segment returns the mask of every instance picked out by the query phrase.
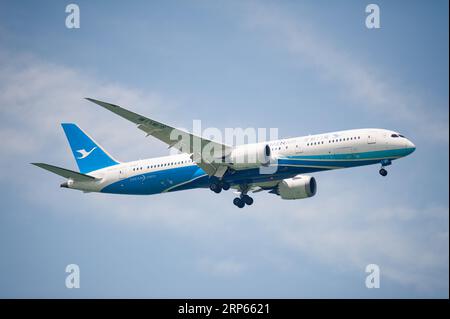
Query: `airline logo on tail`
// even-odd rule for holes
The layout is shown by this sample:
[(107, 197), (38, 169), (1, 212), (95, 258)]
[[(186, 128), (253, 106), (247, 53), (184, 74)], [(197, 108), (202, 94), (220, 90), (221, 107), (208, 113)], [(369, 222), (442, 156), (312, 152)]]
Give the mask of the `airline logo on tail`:
[(77, 159), (83, 159), (89, 156), (97, 147), (94, 147), (89, 151), (88, 152), (84, 149), (82, 149), (75, 151), (81, 154), (81, 157), (77, 157)]

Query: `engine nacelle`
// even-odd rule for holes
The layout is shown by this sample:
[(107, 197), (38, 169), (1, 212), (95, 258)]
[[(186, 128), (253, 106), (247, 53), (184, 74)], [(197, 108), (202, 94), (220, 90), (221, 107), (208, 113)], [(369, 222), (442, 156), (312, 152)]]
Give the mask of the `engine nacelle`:
[(242, 169), (252, 168), (256, 168), (270, 164), (271, 158), (271, 148), (266, 144), (260, 143), (262, 144), (251, 144), (239, 146), (235, 147), (227, 158), (229, 165), (233, 168), (237, 170)]
[(317, 190), (317, 184), (315, 178), (310, 176), (304, 175), (298, 175), (294, 177), (282, 180), (278, 185), (278, 195), (280, 195), (282, 199), (302, 199), (311, 197), (315, 195)]

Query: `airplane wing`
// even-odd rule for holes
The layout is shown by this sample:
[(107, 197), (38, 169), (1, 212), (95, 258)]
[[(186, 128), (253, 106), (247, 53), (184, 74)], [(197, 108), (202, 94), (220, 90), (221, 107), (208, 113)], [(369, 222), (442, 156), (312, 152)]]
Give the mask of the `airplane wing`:
[(211, 176), (215, 175), (221, 177), (225, 172), (227, 167), (211, 160), (205, 160), (203, 150), (213, 150), (215, 152), (214, 158), (221, 158), (231, 152), (232, 147), (219, 143), (213, 141), (167, 125), (128, 110), (117, 105), (89, 98), (85, 99), (99, 105), (112, 112), (136, 124), (139, 129), (152, 136), (160, 140), (169, 146), (177, 149), (182, 152), (192, 154), (191, 156), (198, 166), (204, 170), (207, 174)]

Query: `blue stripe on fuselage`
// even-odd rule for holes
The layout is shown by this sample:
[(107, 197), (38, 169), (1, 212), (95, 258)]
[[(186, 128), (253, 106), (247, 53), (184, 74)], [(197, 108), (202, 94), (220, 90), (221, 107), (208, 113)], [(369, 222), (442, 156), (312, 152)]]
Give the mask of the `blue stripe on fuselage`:
[(161, 193), (178, 185), (191, 181), (195, 181), (202, 178), (206, 179), (206, 186), (207, 184), (208, 177), (202, 169), (195, 165), (191, 165), (189, 166), (185, 166), (150, 172), (132, 176), (113, 183), (103, 188), (100, 192), (108, 193), (129, 194), (144, 195)]
[[(380, 163), (381, 159), (389, 159), (393, 160), (407, 155), (411, 153), (414, 149), (399, 149), (395, 150), (376, 151), (350, 154), (318, 155), (294, 156), (289, 156), (278, 159), (277, 168), (275, 174), (260, 174), (259, 168), (236, 171), (231, 174), (227, 173), (223, 178), (231, 184), (237, 184), (263, 182), (278, 180), (291, 177), (300, 174), (307, 174), (332, 169), (353, 167)], [(101, 192), (107, 193), (128, 194), (153, 194), (171, 191), (208, 187), (209, 183), (209, 178), (203, 170), (194, 164), (189, 166), (177, 167), (135, 175), (113, 183), (103, 188)]]
[(401, 148), (403, 149), (382, 150), (378, 151), (362, 152), (357, 153), (337, 154), (310, 155), (290, 156), (286, 156), (285, 158), (311, 159), (324, 160), (337, 160), (360, 159), (371, 160), (375, 159), (384, 158), (394, 158), (403, 157), (412, 153), (416, 148)]

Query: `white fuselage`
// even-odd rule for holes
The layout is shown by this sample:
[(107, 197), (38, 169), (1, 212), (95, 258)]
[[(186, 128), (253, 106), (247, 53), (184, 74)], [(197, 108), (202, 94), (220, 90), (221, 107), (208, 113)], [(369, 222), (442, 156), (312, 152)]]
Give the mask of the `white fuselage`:
[[(283, 168), (274, 172), (271, 176), (252, 176), (252, 170), (241, 173), (243, 181), (274, 181), (299, 174), (325, 170), (352, 167), (380, 163), (393, 160), (407, 155), (413, 152), (415, 148), (414, 144), (406, 138), (393, 131), (382, 129), (355, 129), (342, 131), (298, 137), (265, 142), (271, 148), (272, 156), (279, 159), (277, 165)], [(88, 174), (100, 179), (94, 182), (70, 182), (68, 187), (89, 192), (105, 192), (131, 194), (151, 194), (165, 192), (173, 190), (203, 187), (207, 184), (207, 174), (197, 167), (188, 154), (177, 155), (154, 158), (123, 163), (94, 171)], [(232, 184), (238, 184), (240, 175), (236, 173), (231, 181)], [(139, 185), (146, 189), (141, 191)], [(186, 174), (180, 178), (180, 174)]]

